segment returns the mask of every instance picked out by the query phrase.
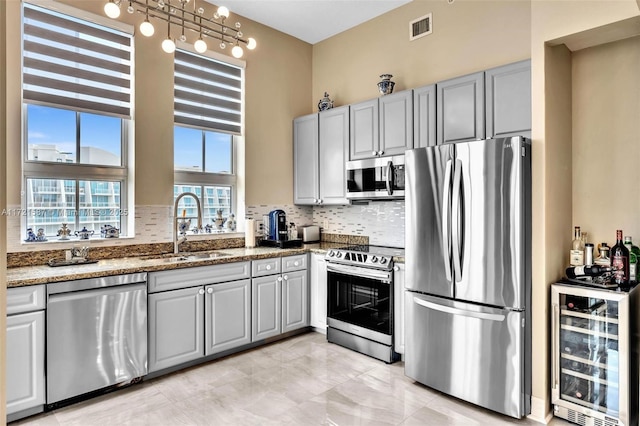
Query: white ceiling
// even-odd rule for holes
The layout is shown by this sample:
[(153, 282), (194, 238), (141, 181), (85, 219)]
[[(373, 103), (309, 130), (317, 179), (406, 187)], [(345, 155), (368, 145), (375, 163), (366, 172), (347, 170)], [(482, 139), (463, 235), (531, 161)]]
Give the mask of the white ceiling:
[[(408, 3), (413, 0), (206, 0), (211, 3), (226, 6), (231, 12), (230, 20), (232, 25), (235, 23), (233, 15), (237, 14), (273, 28), (309, 43), (314, 44), (385, 13), (391, 10)], [(250, 28), (246, 28), (244, 36), (251, 37)]]

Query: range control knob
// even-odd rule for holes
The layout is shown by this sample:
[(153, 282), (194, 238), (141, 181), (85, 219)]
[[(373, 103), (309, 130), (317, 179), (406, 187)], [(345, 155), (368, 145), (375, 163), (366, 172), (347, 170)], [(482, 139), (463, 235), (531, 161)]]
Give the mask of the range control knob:
[(380, 259), (380, 263), (384, 265), (385, 264), (387, 263), (387, 258), (383, 257), (381, 258)]
[(335, 254), (333, 250), (331, 250), (328, 252), (328, 256), (330, 257), (334, 257)]
[(377, 256), (373, 255), (372, 257), (371, 255), (371, 261), (372, 263), (376, 263), (378, 260)]
[(343, 254), (342, 252), (337, 252), (336, 257), (338, 258), (342, 258)]

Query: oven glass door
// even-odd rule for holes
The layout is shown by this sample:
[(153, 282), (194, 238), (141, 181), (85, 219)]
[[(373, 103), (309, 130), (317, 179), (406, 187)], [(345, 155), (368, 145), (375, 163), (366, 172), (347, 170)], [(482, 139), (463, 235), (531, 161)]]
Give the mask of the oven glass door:
[(392, 306), (392, 284), (375, 279), (328, 271), (328, 317), (331, 318), (386, 334), (392, 335), (392, 328), (391, 312)]

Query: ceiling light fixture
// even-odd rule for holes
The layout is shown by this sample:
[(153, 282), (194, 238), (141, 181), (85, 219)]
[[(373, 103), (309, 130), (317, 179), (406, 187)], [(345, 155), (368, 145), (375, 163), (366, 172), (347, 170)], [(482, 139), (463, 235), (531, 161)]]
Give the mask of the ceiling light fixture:
[[(175, 49), (175, 43), (170, 35), (170, 28), (172, 24), (181, 28), (181, 40), (185, 41), (184, 33), (186, 29), (199, 34), (198, 38), (194, 44), (194, 49), (200, 53), (204, 53), (208, 48), (204, 38), (219, 39), (219, 47), (224, 50), (227, 45), (232, 45), (232, 55), (237, 58), (243, 57), (244, 51), (239, 44), (244, 43), (248, 50), (256, 49), (257, 44), (255, 39), (250, 37), (244, 40), (243, 34), (240, 30), (241, 24), (237, 21), (234, 26), (225, 25), (225, 21), (230, 15), (229, 9), (221, 5), (210, 19), (205, 16), (205, 9), (201, 7), (196, 8), (196, 0), (128, 0), (127, 12), (132, 13), (133, 10), (144, 15), (144, 20), (139, 27), (141, 34), (147, 37), (154, 35), (155, 29), (149, 18), (167, 22), (167, 37), (162, 43), (163, 50), (168, 53), (172, 53)], [(105, 14), (114, 20), (120, 16), (120, 7), (122, 0), (109, 0), (104, 7)], [(193, 8), (187, 6), (191, 1)]]

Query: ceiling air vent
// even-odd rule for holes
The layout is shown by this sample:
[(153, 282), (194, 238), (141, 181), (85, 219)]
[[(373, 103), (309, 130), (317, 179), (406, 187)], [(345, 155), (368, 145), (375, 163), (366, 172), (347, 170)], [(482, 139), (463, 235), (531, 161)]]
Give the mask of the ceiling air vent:
[(432, 33), (432, 13), (428, 14), (414, 20), (409, 23), (410, 37), (410, 42), (418, 38), (428, 35)]

